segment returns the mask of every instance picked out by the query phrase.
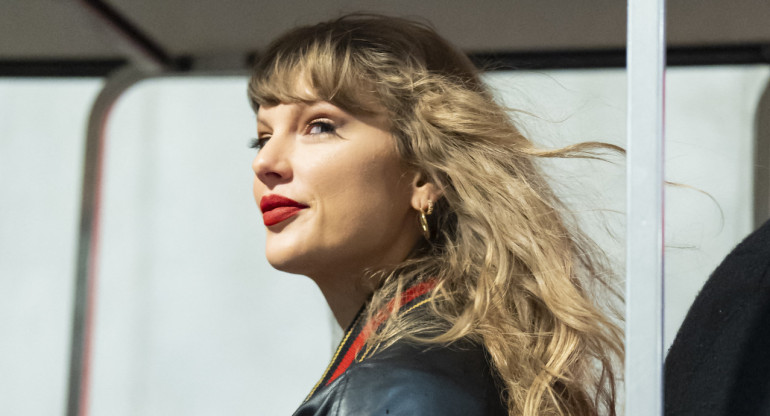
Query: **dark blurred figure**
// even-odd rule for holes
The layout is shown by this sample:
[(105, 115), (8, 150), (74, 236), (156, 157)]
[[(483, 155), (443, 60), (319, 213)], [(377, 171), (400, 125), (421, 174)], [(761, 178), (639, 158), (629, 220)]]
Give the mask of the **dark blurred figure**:
[(665, 416), (685, 415), (713, 416), (739, 416), (770, 415), (770, 220), (736, 247), (712, 274), (693, 304), (667, 356), (665, 368)]

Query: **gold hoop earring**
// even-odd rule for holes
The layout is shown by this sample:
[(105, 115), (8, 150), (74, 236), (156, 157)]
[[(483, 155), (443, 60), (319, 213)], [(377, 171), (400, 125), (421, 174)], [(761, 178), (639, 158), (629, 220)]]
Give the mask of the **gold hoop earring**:
[(427, 212), (420, 207), (420, 213), (419, 217), (420, 225), (423, 235), (426, 240), (430, 240), (430, 229), (427, 220), (427, 216), (431, 215), (433, 211), (433, 202), (429, 199), (428, 204)]

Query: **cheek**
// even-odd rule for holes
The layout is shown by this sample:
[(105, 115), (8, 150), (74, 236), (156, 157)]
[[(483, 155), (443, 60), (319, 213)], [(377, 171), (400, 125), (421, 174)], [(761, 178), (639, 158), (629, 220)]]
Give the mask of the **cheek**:
[(409, 187), (404, 185), (406, 180), (401, 178), (402, 173), (396, 164), (390, 163), (390, 159), (367, 158), (347, 165), (338, 171), (333, 180), (326, 183), (325, 187), (330, 190), (331, 199), (327, 208), (335, 208), (335, 217), (343, 224), (339, 225), (347, 229), (368, 229), (382, 227), (393, 227), (410, 207), (410, 200)]
[(373, 199), (395, 198), (400, 172), (387, 161), (377, 157), (359, 158), (352, 160), (343, 160), (333, 161), (335, 168), (328, 170), (325, 174), (315, 177), (321, 187), (328, 192), (327, 196), (345, 198), (347, 203), (351, 208), (366, 205)]

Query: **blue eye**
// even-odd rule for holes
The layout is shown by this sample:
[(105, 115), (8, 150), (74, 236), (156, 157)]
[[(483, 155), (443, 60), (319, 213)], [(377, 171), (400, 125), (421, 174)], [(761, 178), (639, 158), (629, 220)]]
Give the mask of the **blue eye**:
[(335, 127), (330, 121), (326, 120), (318, 120), (311, 122), (308, 126), (307, 134), (317, 134), (332, 133), (335, 131)]
[(249, 147), (254, 149), (261, 150), (265, 145), (269, 139), (271, 137), (267, 136), (269, 137), (253, 138), (250, 140)]

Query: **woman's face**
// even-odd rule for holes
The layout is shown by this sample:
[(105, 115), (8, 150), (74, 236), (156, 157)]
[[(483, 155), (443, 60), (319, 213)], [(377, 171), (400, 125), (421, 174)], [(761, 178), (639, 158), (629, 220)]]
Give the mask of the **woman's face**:
[(308, 103), (292, 103), (260, 107), (257, 115), (258, 141), (262, 145), (253, 162), (255, 176), (253, 189), (255, 199), (260, 206), (267, 231), (266, 252), (268, 261), (279, 270), (307, 275), (315, 279), (335, 278), (360, 274), (364, 269), (398, 263), (406, 257), (420, 237), (416, 213), (413, 207), (413, 196), (417, 175), (403, 167), (385, 117), (356, 117), (327, 102), (319, 101)]

